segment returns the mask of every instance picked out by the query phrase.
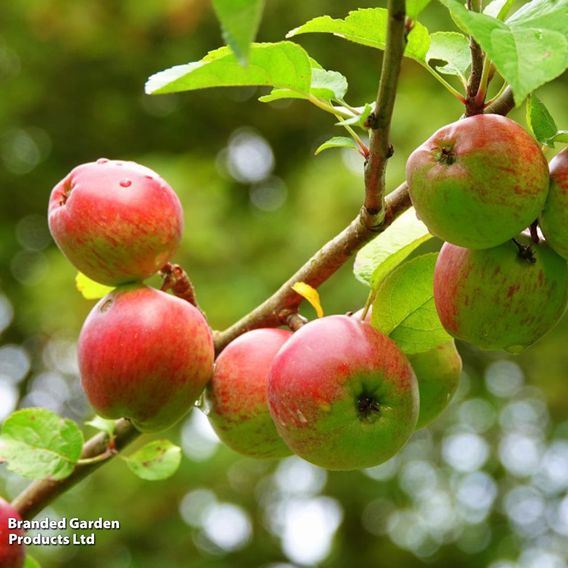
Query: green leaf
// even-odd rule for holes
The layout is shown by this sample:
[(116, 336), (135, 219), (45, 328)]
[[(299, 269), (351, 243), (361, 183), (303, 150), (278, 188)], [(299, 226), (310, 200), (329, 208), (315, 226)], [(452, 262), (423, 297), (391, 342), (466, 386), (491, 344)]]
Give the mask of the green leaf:
[(75, 422), (60, 417), (47, 409), (37, 408), (30, 408), (16, 411), (5, 420), (0, 437), (0, 455), (8, 461), (8, 469), (28, 478), (37, 479), (50, 478), (54, 480), (64, 479), (72, 472), (81, 454), (83, 443), (83, 434)]
[(554, 135), (553, 142), (555, 142), (568, 143), (568, 130), (559, 130), (555, 136)]
[(255, 39), (261, 19), (264, 6), (264, 0), (213, 0), (213, 6), (222, 27), (224, 40), (231, 48), (239, 61), (243, 65), (247, 63), (251, 42)]
[(358, 150), (357, 145), (352, 138), (348, 137), (332, 137), (318, 147), (315, 152), (315, 156), (319, 154), (325, 150), (333, 148), (350, 148)]
[(428, 64), (432, 64), (438, 72), (448, 75), (454, 75), (459, 77), (465, 83), (467, 79), (467, 73), (471, 63), (471, 57), (470, 53), (469, 42), (466, 36), (457, 32), (436, 32), (430, 35), (431, 40), (430, 47), (426, 57)]
[(372, 325), (395, 341), (404, 353), (410, 354), (427, 351), (452, 339), (440, 324), (434, 302), (433, 293), (433, 276), (437, 253), (432, 253), (415, 258), (399, 266), (384, 279), (378, 288), (372, 311)]
[(105, 419), (97, 415), (91, 420), (85, 423), (85, 424), (105, 433), (111, 438), (114, 436), (115, 432), (116, 424), (114, 420)]
[(92, 280), (80, 272), (78, 272), (75, 279), (76, 287), (78, 291), (82, 294), (85, 299), (89, 300), (100, 299), (113, 290), (114, 288), (99, 283)]
[(521, 26), (526, 28), (539, 29), (546, 29), (556, 31), (568, 36), (568, 0), (534, 0), (527, 3), (514, 13), (511, 17), (507, 19), (507, 23), (513, 26)]
[(342, 99), (346, 94), (348, 86), (346, 78), (341, 73), (334, 71), (326, 71), (328, 70), (314, 68), (312, 71), (312, 80), (310, 88), (310, 93), (325, 100), (338, 99)]
[(514, 0), (493, 0), (483, 9), (483, 13), (492, 17), (502, 20), (505, 18), (508, 12), (511, 8)]
[(504, 23), (488, 15), (469, 11), (457, 0), (440, 0), (450, 11), (455, 21), (461, 29), (475, 38), (505, 80), (511, 85), (517, 107), (534, 90), (562, 74), (568, 66), (568, 0), (559, 0), (555, 2), (535, 0), (520, 10)]
[(41, 568), (41, 567), (38, 561), (27, 553), (24, 562), (23, 568)]
[(412, 208), (405, 212), (380, 234), (360, 250), (356, 257), (354, 265), (354, 274), (359, 281), (376, 289), (378, 285), (385, 276), (403, 261), (414, 250), (421, 244), (432, 237), (424, 223), (417, 219), (414, 209)]
[[(317, 17), (298, 27), (288, 32), (287, 37), (308, 33), (329, 33), (350, 41), (363, 45), (383, 50), (385, 50), (388, 11), (383, 8), (368, 8), (349, 12), (348, 16), (344, 19), (335, 19), (328, 16)], [(428, 30), (418, 22), (414, 22), (414, 26), (408, 36), (408, 41), (405, 51), (407, 57), (423, 62), (428, 51), (430, 40)]]
[(223, 47), (208, 53), (202, 60), (183, 65), (179, 65), (153, 75), (148, 79), (145, 88), (147, 94), (172, 93), (214, 87), (247, 86), (268, 86), (291, 89), (303, 92), (308, 92), (311, 82), (312, 69), (308, 55), (302, 47), (292, 42), (283, 41), (276, 43), (256, 43), (251, 45), (248, 67), (241, 66), (235, 56), (228, 47)]
[(431, 0), (407, 0), (406, 5), (406, 12), (408, 17), (414, 19), (427, 7)]
[(335, 124), (338, 126), (342, 126), (355, 125), (360, 127), (365, 130), (369, 129), (364, 125), (367, 119), (375, 107), (375, 102), (371, 103), (367, 103), (362, 107), (357, 108), (360, 112), (360, 114), (355, 115), (350, 118), (345, 119), (340, 121)]
[(279, 100), (288, 99), (298, 99), (305, 100), (309, 98), (308, 93), (294, 91), (290, 89), (282, 89), (274, 88), (269, 94), (261, 96), (258, 100), (263, 103), (267, 103)]
[(181, 449), (166, 439), (163, 439), (150, 442), (129, 456), (121, 456), (127, 464), (131, 471), (141, 478), (147, 480), (160, 480), (165, 479), (173, 475), (177, 470), (181, 461)]
[(380, 265), (376, 268), (371, 277), (371, 285), (373, 289), (377, 289), (381, 282), (397, 267), (415, 250), (423, 243), (432, 238), (432, 235), (428, 234), (417, 238), (413, 241), (400, 249), (395, 253), (391, 255)]
[(259, 101), (264, 102), (270, 102), (282, 99), (309, 99), (310, 95), (329, 101), (333, 99), (342, 99), (347, 91), (348, 86), (347, 80), (341, 73), (334, 71), (328, 71), (324, 69), (314, 60), (310, 58), (312, 66), (311, 77), (311, 82), (308, 90), (304, 92), (300, 92), (296, 90), (274, 88), (268, 95), (260, 96)]
[(545, 144), (552, 147), (554, 146), (554, 139), (558, 130), (555, 121), (545, 106), (536, 95), (533, 94), (528, 97), (526, 107), (526, 118), (528, 127), (534, 136), (541, 144)]

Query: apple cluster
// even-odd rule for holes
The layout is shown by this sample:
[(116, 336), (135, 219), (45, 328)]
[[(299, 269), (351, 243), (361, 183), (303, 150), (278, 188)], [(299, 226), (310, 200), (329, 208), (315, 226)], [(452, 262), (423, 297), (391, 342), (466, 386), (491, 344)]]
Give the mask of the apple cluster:
[(93, 308), (83, 325), (79, 339), (79, 362), (82, 384), (89, 400), (99, 415), (108, 418), (127, 417), (140, 431), (159, 431), (171, 426), (190, 410), (212, 374), (214, 355), (212, 333), (202, 313), (193, 305), (174, 296), (144, 285), (142, 281), (159, 271), (171, 258), (179, 245), (183, 228), (182, 206), (174, 190), (154, 171), (133, 162), (100, 159), (95, 162), (78, 166), (53, 188), (50, 199), (48, 217), (51, 234), (65, 256), (82, 272), (94, 281), (116, 287)]
[(371, 326), (368, 316), (363, 321), (361, 311), (353, 315), (332, 315), (309, 322), (294, 333), (285, 330), (264, 328), (247, 332), (231, 343), (218, 357), (213, 377), (206, 389), (206, 410), (211, 424), (223, 442), (239, 453), (256, 458), (276, 458), (294, 453), (316, 465), (332, 470), (350, 470), (374, 466), (385, 461), (397, 453), (415, 430), (428, 424), (445, 408), (457, 388), (461, 369), (461, 359), (452, 341), (430, 351), (407, 358), (393, 341)]
[[(558, 155), (548, 164), (537, 142), (515, 122), (503, 116), (487, 114), (470, 117), (441, 128), (411, 154), (407, 163), (407, 178), (411, 199), (417, 214), (432, 233), (445, 241), (436, 264), (434, 280), (434, 298), (441, 323), (452, 336), (485, 349), (520, 352), (535, 342), (557, 323), (566, 309), (568, 285), (568, 148)], [(537, 223), (546, 239), (538, 238)]]
[(428, 423), (444, 408), (456, 388), (462, 364), (453, 342), (409, 360), (392, 341), (358, 316), (330, 316), (308, 323), (295, 333), (282, 329), (256, 329), (237, 338), (221, 354), (213, 367), (214, 351), (211, 331), (200, 311), (187, 302), (141, 283), (169, 261), (177, 248), (183, 228), (182, 207), (173, 189), (154, 172), (135, 163), (103, 159), (77, 167), (52, 190), (49, 207), (49, 227), (56, 242), (73, 265), (93, 280), (117, 287), (94, 306), (81, 329), (78, 351), (82, 384), (92, 406), (103, 418), (127, 418), (141, 431), (155, 432), (173, 425), (190, 410), (208, 382), (206, 398), (210, 422), (228, 446), (246, 455), (261, 458), (273, 458), (295, 453), (313, 463), (331, 469), (356, 469), (380, 464), (396, 453), (416, 429)]
[[(49, 209), (49, 227), (56, 242), (72, 263), (92, 280), (117, 287), (95, 306), (84, 323), (79, 340), (79, 360), (82, 383), (89, 400), (100, 415), (107, 418), (127, 417), (142, 432), (166, 429), (186, 414), (205, 388), (205, 412), (222, 441), (237, 452), (256, 458), (277, 458), (294, 453), (316, 465), (339, 471), (375, 466), (396, 454), (415, 430), (428, 424), (445, 408), (457, 388), (462, 362), (453, 340), (426, 352), (406, 356), (392, 340), (373, 327), (363, 314), (327, 316), (307, 323), (295, 331), (267, 328), (248, 331), (229, 344), (215, 361), (211, 330), (201, 312), (190, 303), (141, 283), (170, 260), (180, 242), (183, 226), (183, 209), (173, 189), (154, 172), (132, 162), (102, 160), (77, 167), (52, 190)], [(413, 206), (432, 234), (445, 240), (434, 271), (434, 301), (443, 325), (452, 336), (484, 348), (520, 352), (547, 332), (564, 313), (568, 296), (568, 207), (568, 150), (556, 156), (549, 167), (539, 146), (518, 124), (502, 116), (480, 115), (458, 121), (439, 130), (409, 157), (406, 174)], [(537, 219), (547, 240), (537, 238)]]

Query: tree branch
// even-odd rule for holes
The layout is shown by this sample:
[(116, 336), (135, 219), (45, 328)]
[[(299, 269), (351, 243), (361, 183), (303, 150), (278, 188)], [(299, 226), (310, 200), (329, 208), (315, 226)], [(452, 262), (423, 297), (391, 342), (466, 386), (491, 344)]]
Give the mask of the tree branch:
[[(483, 107), (479, 108), (476, 102), (482, 75), (484, 56), (480, 46), (472, 36), (470, 36), (471, 72), (467, 87), (465, 108), (466, 106), (466, 116), (471, 116), (483, 112)], [(468, 10), (479, 12), (481, 11), (481, 4), (480, 0), (467, 0), (467, 6)]]
[(215, 334), (215, 345), (217, 353), (237, 337), (247, 331), (262, 327), (274, 327), (282, 324), (282, 313), (286, 311), (295, 311), (304, 299), (291, 288), (296, 282), (304, 282), (316, 288), (328, 279), (356, 253), (361, 247), (391, 224), (402, 212), (410, 207), (410, 200), (405, 182), (387, 196), (384, 219), (378, 226), (371, 228), (366, 222), (366, 212), (364, 207), (359, 214), (345, 229), (326, 244), (316, 253), (268, 299), (226, 330)]
[[(56, 498), (90, 474), (109, 460), (82, 465), (77, 465), (71, 475), (64, 479), (56, 481), (47, 479), (34, 481), (19, 495), (11, 503), (24, 519), (31, 519)], [(114, 443), (115, 449), (119, 451), (129, 444), (140, 434), (129, 421), (122, 419), (116, 422)], [(103, 453), (108, 449), (109, 439), (107, 434), (100, 432), (85, 443), (81, 457), (82, 459), (91, 458)]]
[[(217, 354), (231, 341), (246, 331), (261, 327), (274, 327), (282, 324), (282, 317), (296, 311), (303, 298), (291, 289), (292, 284), (302, 280), (315, 287), (319, 286), (337, 271), (360, 248), (368, 241), (391, 224), (403, 211), (410, 207), (410, 202), (407, 185), (404, 183), (387, 196), (385, 213), (383, 222), (377, 228), (369, 228), (365, 222), (366, 214), (363, 208), (358, 216), (338, 235), (330, 241), (298, 270), (274, 295), (228, 329), (215, 335), (215, 345)], [(59, 481), (47, 480), (34, 481), (19, 495), (11, 503), (25, 520), (32, 518), (55, 499), (109, 460), (98, 462), (77, 466), (69, 477)], [(128, 420), (122, 419), (116, 422), (115, 437), (115, 450), (120, 451), (140, 435)], [(99, 433), (85, 443), (81, 459), (91, 458), (100, 455), (108, 449), (108, 435)]]
[[(295, 282), (303, 281), (316, 288), (328, 279), (356, 253), (363, 245), (385, 229), (404, 211), (411, 206), (406, 181), (386, 196), (383, 220), (375, 227), (369, 222), (374, 216), (364, 206), (356, 218), (341, 232), (316, 253), (272, 296), (225, 331), (215, 333), (215, 346), (217, 354), (235, 338), (249, 330), (261, 327), (273, 327), (281, 325), (283, 317), (296, 311), (303, 298), (291, 289)], [(12, 503), (25, 520), (32, 518), (57, 497), (108, 461), (99, 462), (77, 466), (70, 476), (60, 481), (41, 480), (32, 482)], [(129, 421), (122, 419), (116, 422), (115, 441), (116, 450), (120, 451), (140, 435)], [(514, 108), (513, 91), (508, 87), (484, 112), (506, 115)], [(100, 432), (84, 444), (82, 458), (91, 458), (103, 453), (108, 447), (108, 437)]]
[(392, 155), (392, 148), (390, 144), (390, 127), (403, 55), (406, 44), (405, 15), (405, 0), (388, 0), (388, 18), (386, 44), (375, 108), (375, 112), (368, 122), (371, 132), (369, 151), (369, 156), (365, 166), (365, 197), (364, 208), (368, 216), (364, 221), (370, 226), (381, 222), (385, 209), (384, 197), (385, 193), (385, 176), (387, 159)]

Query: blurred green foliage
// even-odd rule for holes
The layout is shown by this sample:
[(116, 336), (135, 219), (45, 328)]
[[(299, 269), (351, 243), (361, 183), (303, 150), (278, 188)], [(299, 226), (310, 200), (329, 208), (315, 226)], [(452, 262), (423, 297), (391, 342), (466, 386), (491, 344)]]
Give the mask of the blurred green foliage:
[[(143, 94), (144, 79), (161, 68), (198, 59), (223, 41), (210, 4), (202, 0), (82, 0), (15, 0), (0, 3), (0, 328), (0, 411), (19, 404), (47, 406), (79, 421), (91, 415), (78, 384), (73, 342), (91, 305), (74, 290), (75, 272), (50, 241), (45, 216), (50, 188), (75, 165), (101, 157), (134, 159), (158, 171), (180, 194), (186, 213), (186, 235), (177, 259), (190, 273), (213, 328), (226, 327), (264, 299), (308, 257), (355, 216), (362, 200), (362, 161), (356, 154), (333, 149), (315, 158), (312, 153), (325, 139), (340, 133), (328, 116), (302, 102), (259, 104), (260, 89), (212, 90), (181, 95), (150, 97)], [(568, 525), (568, 431), (566, 393), (568, 322), (566, 318), (555, 331), (514, 361), (461, 346), (467, 374), (452, 408), (429, 430), (418, 433), (394, 462), (368, 472), (326, 473), (293, 458), (278, 464), (247, 460), (216, 444), (197, 411), (169, 436), (181, 443), (186, 455), (178, 473), (168, 481), (150, 483), (134, 478), (120, 462), (107, 465), (47, 509), (53, 516), (118, 519), (122, 530), (98, 533), (96, 547), (37, 547), (31, 552), (47, 567), (71, 566), (116, 568), (321, 565), (404, 566), (523, 568), (566, 567)], [(460, 117), (460, 105), (413, 61), (404, 61), (392, 132), (395, 154), (389, 165), (388, 182), (391, 189), (404, 179), (404, 162), (410, 151), (437, 128)], [(330, 36), (299, 37), (299, 41), (324, 67), (342, 72), (350, 80), (349, 103), (359, 105), (374, 100), (381, 55)], [(341, 3), (268, 1), (258, 40), (279, 41), (290, 29), (317, 15), (344, 16), (350, 8), (374, 6), (373, 1)], [(353, 278), (348, 265), (320, 289), (326, 313), (353, 311), (363, 304), (367, 290)], [(538, 91), (560, 128), (567, 128), (566, 76)], [(452, 29), (443, 7), (433, 3), (420, 18), (431, 30)], [(27, 482), (0, 469), (2, 493), (12, 498)], [(512, 116), (523, 122), (522, 110)]]

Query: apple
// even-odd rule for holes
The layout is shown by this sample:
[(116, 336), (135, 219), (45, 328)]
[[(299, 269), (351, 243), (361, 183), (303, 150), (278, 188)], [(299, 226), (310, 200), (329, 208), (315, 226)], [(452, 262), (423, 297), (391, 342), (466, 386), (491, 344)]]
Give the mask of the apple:
[(419, 397), (416, 379), (410, 364), (394, 342), (365, 322), (349, 316), (333, 315), (312, 321), (296, 331), (275, 356), (269, 375), (268, 395), (270, 411), (279, 433), (293, 452), (313, 464), (332, 470), (349, 470), (370, 467), (388, 460), (405, 444), (415, 428), (419, 410)]
[(463, 119), (441, 128), (411, 154), (407, 163), (406, 172), (410, 196), (417, 213), (432, 234), (455, 245), (475, 249), (483, 249), (497, 246), (512, 238), (536, 220), (544, 205), (548, 190), (549, 176), (547, 162), (537, 142), (515, 122), (505, 117), (489, 114), (481, 114)]
[(550, 246), (559, 254), (568, 260), (568, 148), (565, 148), (550, 161), (550, 187), (548, 197), (543, 210), (539, 219), (539, 224), (544, 235)]
[(535, 342), (556, 324), (565, 311), (567, 299), (568, 269), (566, 261), (558, 255), (544, 242), (535, 245), (528, 236), (521, 235), (516, 238), (518, 243), (511, 241), (491, 249), (481, 250), (471, 250), (447, 243), (443, 245), (436, 264), (434, 276), (434, 300), (442, 324), (452, 336), (486, 349), (509, 351), (516, 354)]
[(88, 398), (98, 414), (105, 418), (129, 418), (137, 429), (146, 432), (163, 430), (180, 420), (193, 406), (213, 372), (214, 349), (211, 331), (205, 319), (198, 309), (189, 303), (164, 292), (141, 285), (128, 285), (114, 290), (101, 299), (88, 316), (81, 330), (78, 347), (79, 364), (82, 384)]
[(95, 281), (112, 286), (135, 281), (142, 281), (155, 273), (174, 255), (181, 238), (183, 227), (183, 214), (181, 204), (173, 189), (155, 172), (134, 162), (100, 159), (95, 162), (79, 165), (53, 188), (49, 202), (48, 219), (50, 231), (59, 248), (76, 268)]
[(24, 531), (21, 529), (9, 529), (9, 519), (14, 519), (18, 521), (22, 520), (21, 516), (14, 507), (0, 497), (0, 567), (5, 568), (22, 568), (25, 560), (25, 548), (23, 544), (14, 543), (10, 544), (9, 539), (10, 535), (14, 534), (18, 536), (24, 536)]
[(250, 331), (237, 338), (224, 349), (216, 360), (214, 374), (205, 391), (209, 420), (221, 440), (228, 446), (239, 453), (256, 458), (275, 458), (290, 455), (290, 451), (278, 434), (268, 409), (267, 392), (268, 373), (273, 359), (277, 352), (293, 334), (289, 330), (264, 328)]
[[(417, 378), (420, 402), (419, 407), (419, 415), (416, 428), (421, 429), (429, 424), (442, 413), (449, 403), (458, 386), (462, 368), (462, 361), (454, 341), (452, 340), (425, 352), (406, 354)], [(368, 310), (364, 321), (371, 323), (372, 305)], [(363, 308), (354, 313), (352, 317), (360, 319), (363, 313)]]
[(407, 355), (417, 378), (420, 398), (420, 411), (416, 428), (421, 429), (429, 424), (442, 413), (448, 405), (458, 386), (462, 368), (462, 361), (453, 340), (425, 352)]

